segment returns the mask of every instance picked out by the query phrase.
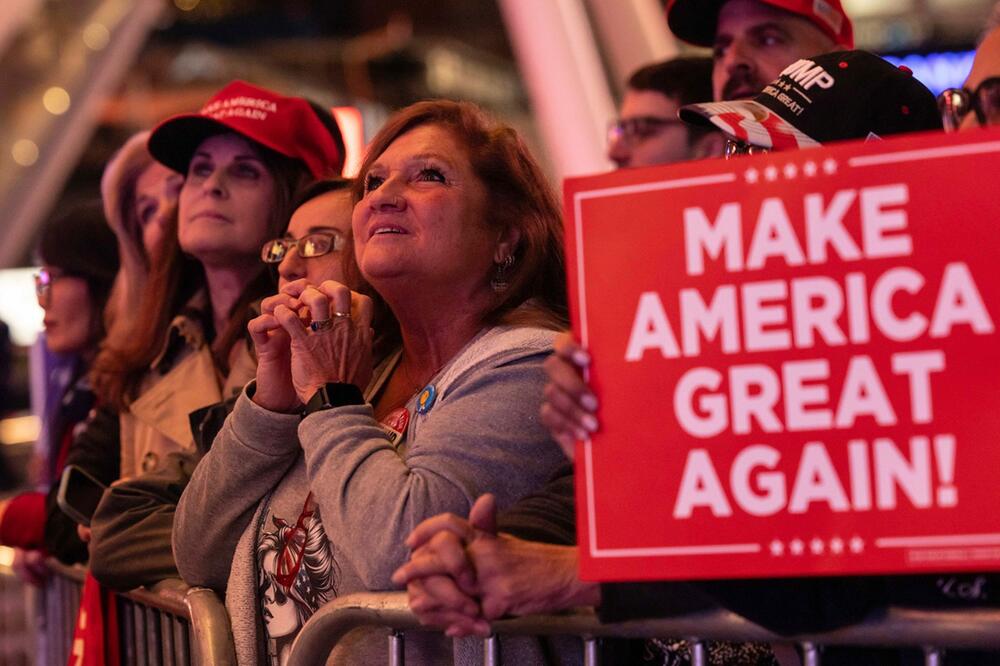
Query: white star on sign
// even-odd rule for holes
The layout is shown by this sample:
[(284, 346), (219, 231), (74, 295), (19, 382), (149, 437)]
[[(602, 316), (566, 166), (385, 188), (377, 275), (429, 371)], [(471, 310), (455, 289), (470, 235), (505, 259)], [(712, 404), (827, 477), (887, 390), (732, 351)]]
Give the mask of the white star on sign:
[(767, 167), (764, 171), (765, 178), (769, 181), (773, 181), (777, 179), (778, 175), (778, 169), (772, 165)]
[(838, 165), (836, 161), (832, 158), (828, 158), (823, 161), (822, 166), (824, 173), (831, 175), (836, 173)]
[(800, 555), (804, 552), (805, 544), (799, 539), (795, 539), (790, 542), (789, 547), (791, 551), (794, 555)]
[(807, 161), (803, 167), (803, 172), (805, 176), (811, 177), (815, 176), (818, 170), (816, 163), (812, 161)]
[(775, 539), (769, 544), (771, 554), (774, 556), (780, 556), (784, 554), (784, 547), (783, 543), (779, 540)]
[(842, 539), (838, 537), (834, 537), (830, 542), (830, 551), (835, 554), (840, 554), (843, 552), (845, 545)]
[(749, 168), (745, 173), (745, 178), (747, 183), (753, 184), (757, 183), (759, 179), (759, 171), (755, 168)]
[(812, 539), (810, 543), (810, 549), (813, 554), (818, 555), (823, 554), (825, 547), (825, 542), (821, 539), (817, 537)]
[(789, 163), (784, 167), (783, 172), (786, 179), (792, 179), (796, 178), (798, 174), (798, 170), (797, 166), (793, 163)]
[(852, 553), (861, 553), (864, 549), (864, 540), (858, 536), (855, 536), (850, 539), (849, 546)]

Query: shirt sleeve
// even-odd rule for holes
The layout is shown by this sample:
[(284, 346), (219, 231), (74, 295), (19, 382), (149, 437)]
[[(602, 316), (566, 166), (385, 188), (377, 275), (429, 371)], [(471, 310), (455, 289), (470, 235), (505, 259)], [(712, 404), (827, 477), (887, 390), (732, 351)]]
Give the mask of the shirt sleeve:
[(26, 492), (11, 498), (0, 520), (0, 544), (26, 549), (36, 549), (42, 546), (44, 535), (45, 511), (45, 495), (38, 492)]
[(236, 545), (262, 499), (278, 484), (295, 462), (300, 452), (296, 431), (300, 416), (270, 412), (255, 404), (244, 391), (237, 400), (232, 414), (228, 417), (207, 453), (194, 471), (178, 505), (173, 537), (173, 546), (179, 572), (188, 584), (209, 587), (221, 592), (225, 589)]
[[(120, 477), (120, 426), (118, 414), (108, 408), (96, 408), (88, 418), (84, 428), (73, 440), (65, 464), (80, 467), (105, 484), (110, 484)], [(88, 546), (80, 540), (77, 534), (77, 524), (61, 510), (56, 501), (59, 483), (54, 482), (46, 497), (44, 539), (46, 550), (64, 563), (71, 564), (88, 561)]]
[(299, 430), (311, 487), (318, 502), (326, 530), (370, 590), (391, 589), (390, 575), (409, 555), (404, 539), (420, 521), (444, 511), (466, 516), (473, 501), (482, 493), (495, 492), (501, 508), (541, 486), (564, 458), (537, 417), (544, 380), (542, 364), (547, 352), (535, 352), (515, 358), (482, 364), (460, 376), (441, 393), (402, 453), (397, 451), (375, 421), (370, 406), (344, 406), (316, 413), (303, 420)]

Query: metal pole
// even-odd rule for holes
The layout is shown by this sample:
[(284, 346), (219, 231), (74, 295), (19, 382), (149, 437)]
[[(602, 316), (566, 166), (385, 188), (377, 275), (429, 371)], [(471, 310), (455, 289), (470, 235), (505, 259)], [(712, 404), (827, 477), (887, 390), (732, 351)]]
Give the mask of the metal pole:
[(174, 639), (172, 627), (173, 615), (166, 613), (159, 613), (161, 643), (163, 652), (163, 663), (167, 666), (176, 666), (175, 661)]
[(389, 666), (404, 666), (405, 662), (405, 640), (403, 632), (398, 630), (392, 630), (389, 635)]
[(810, 642), (805, 642), (800, 644), (802, 651), (802, 660), (803, 666), (821, 666), (821, 659), (819, 646)]
[(615, 106), (583, 0), (501, 0), (497, 3), (503, 17), (512, 49), (518, 61), (522, 77), (531, 100), (535, 119), (557, 178), (605, 171), (611, 166), (604, 153), (607, 122), (615, 117)]
[(495, 634), (492, 634), (484, 640), (484, 666), (501, 666), (501, 654), (499, 637)]
[(160, 629), (159, 617), (160, 611), (151, 607), (144, 606), (143, 611), (146, 627), (146, 641), (147, 663), (151, 666), (162, 666), (163, 662), (162, 657), (162, 643), (159, 629)]
[(148, 663), (146, 649), (146, 627), (143, 609), (139, 604), (132, 602), (133, 628), (134, 632), (133, 637), (138, 666), (153, 666)]
[(695, 639), (689, 639), (688, 643), (691, 659), (692, 666), (707, 666), (707, 651), (705, 645), (702, 641)]
[(176, 649), (176, 662), (181, 666), (189, 666), (192, 662), (190, 644), (191, 642), (189, 626), (188, 622), (175, 617), (174, 624), (174, 637)]
[(924, 662), (925, 666), (943, 666), (945, 662), (944, 655), (944, 651), (939, 648), (931, 647), (924, 647), (924, 654), (925, 655)]
[(599, 654), (599, 646), (598, 639), (591, 637), (584, 638), (584, 666), (598, 666), (600, 661)]

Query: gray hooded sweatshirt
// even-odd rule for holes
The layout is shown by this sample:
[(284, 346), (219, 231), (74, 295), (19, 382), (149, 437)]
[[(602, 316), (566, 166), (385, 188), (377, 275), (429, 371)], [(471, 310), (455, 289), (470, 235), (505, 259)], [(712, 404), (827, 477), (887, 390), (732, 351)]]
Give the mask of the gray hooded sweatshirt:
[[(195, 471), (178, 507), (174, 532), (174, 551), (180, 573), (189, 584), (210, 587), (225, 595), (240, 664), (280, 663), (304, 620), (331, 597), (357, 592), (394, 589), (389, 576), (410, 556), (403, 540), (420, 521), (444, 511), (464, 516), (481, 493), (494, 492), (501, 509), (542, 486), (564, 459), (537, 416), (545, 379), (541, 364), (551, 351), (554, 332), (535, 328), (494, 327), (481, 332), (428, 383), (436, 389), (436, 400), (422, 414), (416, 410), (417, 395), (405, 405), (410, 415), (403, 440), (394, 442), (374, 419), (370, 404), (336, 407), (306, 417), (269, 412), (242, 395), (210, 450)], [(385, 663), (385, 631), (362, 629), (348, 635), (335, 653), (336, 663)], [(452, 644), (428, 635), (407, 641), (407, 663), (441, 663)], [(280, 586), (261, 572), (280, 570), (274, 562), (283, 555), (291, 563), (301, 560), (300, 579), (294, 583), (286, 577)], [(537, 662), (542, 658), (526, 640), (504, 647), (507, 657), (526, 650), (517, 663)], [(268, 546), (277, 534), (294, 535), (306, 546), (290, 554)], [(475, 645), (458, 641), (455, 656), (475, 658)], [(294, 607), (298, 614), (286, 620), (270, 610)], [(309, 547), (317, 534), (325, 538)], [(273, 639), (285, 630), (288, 639)]]

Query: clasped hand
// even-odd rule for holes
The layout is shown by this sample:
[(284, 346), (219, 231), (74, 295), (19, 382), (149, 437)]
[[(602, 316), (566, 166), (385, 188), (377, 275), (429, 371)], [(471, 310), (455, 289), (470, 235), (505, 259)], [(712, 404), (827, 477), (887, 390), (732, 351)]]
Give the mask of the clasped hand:
[(262, 314), (249, 322), (248, 329), (257, 354), (256, 392), (253, 397), (254, 402), (269, 410), (290, 413), (297, 412), (324, 384), (333, 382), (354, 384), (364, 391), (372, 375), (372, 330), (373, 302), (368, 298), (335, 281), (326, 281), (315, 287), (301, 279), (286, 284), (277, 295), (263, 299), (261, 306)]
[(578, 599), (577, 557), (575, 548), (522, 540), (496, 530), (496, 506), (494, 497), (488, 494), (480, 497), (473, 506), (467, 520), (453, 514), (441, 514), (424, 521), (416, 527), (406, 541), (412, 552), (411, 559), (393, 574), (393, 583), (407, 587), (409, 605), (422, 624), (442, 629), (451, 637), (471, 635), (487, 636), (490, 631), (489, 623), (504, 616), (546, 612), (568, 607), (579, 601), (586, 603), (590, 599)]

